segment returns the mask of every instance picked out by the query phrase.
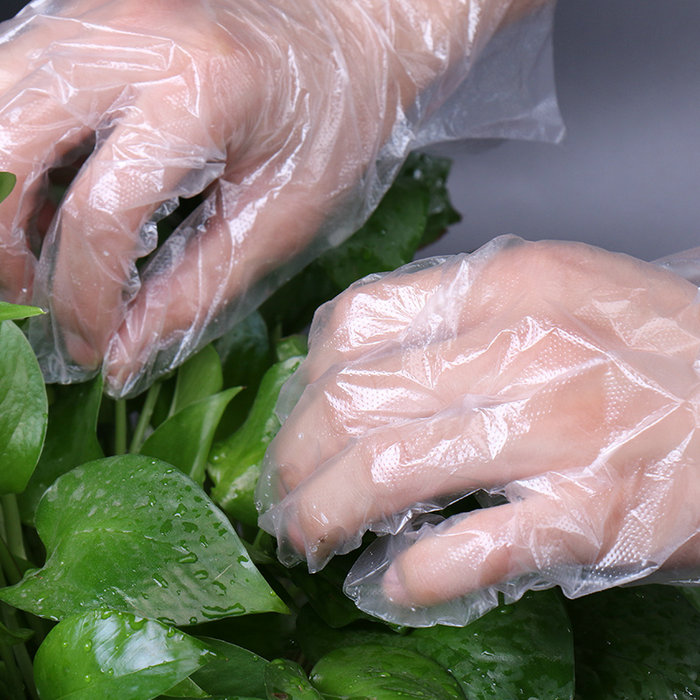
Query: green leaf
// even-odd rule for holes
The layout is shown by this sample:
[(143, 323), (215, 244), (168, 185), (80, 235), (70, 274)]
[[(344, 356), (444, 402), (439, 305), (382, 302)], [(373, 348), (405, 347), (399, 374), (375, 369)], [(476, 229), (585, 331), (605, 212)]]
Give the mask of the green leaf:
[(397, 634), (384, 624), (379, 622), (365, 621), (339, 629), (331, 627), (321, 619), (314, 609), (315, 606), (310, 603), (303, 607), (297, 618), (296, 633), (296, 638), (306, 658), (313, 662), (317, 661), (328, 652), (342, 647), (369, 644), (375, 644), (395, 646), (406, 648), (411, 646), (404, 636)]
[(270, 296), (260, 307), (260, 311), (270, 328), (277, 329), (284, 334), (295, 333), (300, 331), (309, 324), (315, 311), (320, 305), (336, 296), (340, 291), (316, 259)]
[(678, 586), (677, 590), (682, 593), (700, 613), (700, 586), (695, 586)]
[(140, 449), (140, 453), (161, 459), (175, 466), (201, 485), (204, 481), (206, 461), (210, 450), (216, 428), (223, 412), (233, 397), (240, 391), (240, 387), (235, 387), (192, 403), (162, 423), (145, 441)]
[(195, 683), (190, 678), (186, 678), (165, 692), (160, 696), (169, 698), (173, 697), (178, 698), (207, 698), (211, 696), (203, 690)]
[(286, 612), (286, 608), (252, 564), (243, 546), (226, 518), (192, 480), (166, 463), (134, 454), (90, 462), (59, 478), (41, 499), (36, 515), (36, 527), (49, 555), (44, 568), (28, 573), (17, 585), (0, 591), (0, 600), (40, 616), (60, 619), (85, 609), (110, 608), (174, 624), (195, 624), (202, 621), (265, 611)]
[(199, 352), (185, 362), (178, 370), (174, 395), (172, 400), (170, 412), (171, 416), (190, 405), (200, 400), (220, 392), (223, 386), (223, 377), (221, 363), (219, 356), (213, 346), (207, 345)]
[(420, 247), (426, 246), (439, 238), (450, 225), (461, 220), (460, 214), (452, 207), (447, 187), (447, 180), (452, 162), (448, 159), (426, 154), (412, 153), (408, 157), (399, 177), (399, 182), (404, 182), (409, 179), (426, 189), (429, 196), (428, 215), (425, 230), (420, 243)]
[(212, 499), (232, 517), (254, 527), (257, 523), (257, 512), (254, 500), (254, 493), (266, 449), (280, 428), (280, 423), (274, 411), (281, 387), (294, 372), (304, 357), (293, 356), (272, 366), (265, 374), (250, 412), (244, 424), (230, 437), (213, 448), (209, 456), (208, 472), (215, 485), (212, 491)]
[(0, 321), (11, 320), (18, 320), (45, 313), (41, 308), (33, 306), (19, 305), (0, 301)]
[(210, 622), (197, 628), (197, 633), (207, 639), (215, 637), (245, 644), (245, 648), (265, 659), (281, 657), (290, 657), (298, 652), (298, 646), (293, 638), (295, 625), (295, 617), (289, 614), (269, 613), (251, 615)]
[(225, 387), (242, 386), (243, 390), (229, 405), (223, 415), (216, 432), (215, 440), (221, 440), (233, 433), (244, 421), (251, 407), (263, 375), (273, 360), (267, 325), (259, 312), (253, 312), (220, 339), (213, 343), (221, 358)]
[[(333, 628), (344, 627), (356, 620), (369, 619), (367, 615), (358, 609), (352, 600), (345, 595), (342, 589), (343, 583), (356, 557), (355, 553), (347, 555), (334, 557), (323, 570), (315, 574), (308, 573), (308, 569), (303, 566), (295, 566), (287, 571), (288, 578), (304, 592), (308, 600), (308, 604), (323, 621), (327, 625)], [(326, 646), (324, 653), (330, 649)]]
[(192, 675), (192, 680), (200, 687), (211, 695), (265, 696), (264, 674), (268, 661), (248, 650), (221, 640), (210, 638), (202, 638), (209, 648), (215, 652), (218, 657)]
[(0, 493), (19, 493), (24, 490), (36, 466), (45, 437), (47, 421), (47, 397), (41, 372), (34, 354), (27, 340), (19, 328), (13, 322), (0, 322)]
[(23, 643), (32, 637), (33, 633), (31, 630), (22, 628), (20, 629), (10, 629), (0, 622), (0, 644), (13, 645)]
[[(537, 698), (572, 698), (574, 685), (574, 667), (572, 634), (566, 612), (558, 595), (553, 591), (529, 592), (514, 604), (502, 605), (463, 628), (442, 626), (412, 630), (401, 635), (392, 632), (385, 625), (364, 622), (339, 630), (330, 629), (306, 608), (301, 611), (297, 624), (298, 639), (305, 654), (313, 661), (326, 651), (349, 645), (377, 644), (411, 649), (433, 659), (449, 670), (459, 683), (467, 697), (490, 698), (501, 700)], [(317, 603), (311, 601), (309, 606), (317, 607)]]
[(322, 700), (323, 696), (312, 686), (306, 674), (299, 664), (286, 659), (275, 659), (266, 666), (265, 675), (266, 697), (270, 700)]
[(514, 604), (502, 605), (463, 628), (439, 626), (414, 630), (406, 637), (417, 651), (431, 657), (447, 668), (458, 681), (467, 697), (500, 700), (538, 698), (572, 698), (574, 690), (574, 672), (573, 639), (568, 617), (560, 598), (555, 591), (529, 592)]
[(89, 383), (53, 387), (54, 399), (49, 407), (48, 425), (44, 447), (35, 470), (26, 489), (18, 498), (18, 502), (23, 521), (33, 525), (37, 505), (44, 492), (59, 476), (84, 463), (102, 457), (103, 453), (98, 440), (96, 430), (102, 395), (102, 378), (98, 377)]
[(208, 661), (212, 654), (203, 642), (155, 621), (138, 618), (126, 613), (108, 610), (94, 610), (66, 618), (50, 632), (38, 651), (35, 660), (35, 681), (42, 700), (58, 700), (66, 698), (73, 700), (124, 700), (148, 700), (171, 687)]
[(576, 669), (576, 697), (582, 700), (651, 700), (670, 698), (678, 700), (693, 700), (700, 697), (700, 614), (674, 587), (656, 586), (614, 589), (581, 598), (567, 603), (574, 630)]
[(224, 381), (224, 386), (236, 386), (241, 385), (255, 389), (272, 359), (271, 347), (266, 323), (259, 312), (253, 312), (218, 340), (214, 342), (214, 346), (221, 359)]
[(308, 352), (308, 340), (306, 335), (300, 334), (297, 334), (285, 337), (276, 342), (274, 350), (276, 361), (280, 363), (295, 357), (305, 357)]
[(447, 670), (435, 661), (413, 650), (375, 644), (339, 648), (322, 657), (313, 668), (310, 675), (312, 684), (323, 693), (334, 697), (367, 696), (377, 700), (394, 700), (398, 698), (419, 698), (427, 700), (439, 700), (464, 699), (465, 695), (457, 682)]
[(7, 197), (13, 190), (16, 183), (16, 176), (12, 173), (2, 171), (0, 174), (0, 202), (7, 198)]
[(413, 257), (420, 243), (427, 223), (429, 193), (398, 180), (386, 194), (381, 204), (362, 228), (341, 245), (321, 255), (318, 262), (338, 289), (344, 289), (357, 280), (375, 272), (390, 271), (410, 261)]

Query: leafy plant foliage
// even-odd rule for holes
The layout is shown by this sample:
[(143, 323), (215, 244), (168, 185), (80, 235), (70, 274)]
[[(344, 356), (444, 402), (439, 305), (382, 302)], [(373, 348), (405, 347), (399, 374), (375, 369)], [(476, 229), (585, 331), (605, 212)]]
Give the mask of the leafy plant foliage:
[[(253, 494), (265, 451), (280, 426), (274, 409), (281, 386), (296, 369), (306, 353), (304, 330), (316, 308), (361, 276), (401, 266), (457, 218), (446, 194), (447, 161), (414, 154), (373, 216), (347, 243), (322, 255), (242, 323), (137, 398), (116, 402), (103, 397), (100, 378), (82, 385), (46, 388), (18, 321), (42, 310), (0, 303), (0, 698), (87, 699), (215, 698), (310, 700), (346, 698), (592, 699), (698, 697), (700, 618), (697, 588), (648, 587), (610, 592), (567, 603), (553, 590), (530, 593), (514, 604), (503, 605), (465, 628), (396, 629), (362, 614), (342, 593), (342, 583), (355, 555), (336, 557), (320, 574), (310, 575), (302, 565), (289, 570), (277, 562), (273, 538), (258, 530)], [(0, 172), (0, 200), (11, 191), (14, 177)], [(161, 225), (164, 236), (175, 218)]]

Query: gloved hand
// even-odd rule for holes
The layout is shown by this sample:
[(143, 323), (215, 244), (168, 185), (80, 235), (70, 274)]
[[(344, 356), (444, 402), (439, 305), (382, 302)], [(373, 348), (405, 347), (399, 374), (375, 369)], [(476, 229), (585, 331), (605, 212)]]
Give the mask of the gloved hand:
[(657, 266), (581, 244), (548, 242), (530, 243), (504, 236), (474, 254), (416, 264), (358, 283), (318, 311), (311, 330), (309, 357), (284, 389), (279, 402), (282, 416), (294, 406), (269, 450), (258, 491), (262, 527), (277, 535), (283, 559), (290, 563), (305, 555), (311, 570), (319, 570), (332, 555), (358, 546), (365, 529), (397, 532), (414, 514), (434, 510), (479, 490), (504, 495), (508, 502), (456, 516), (398, 541), (386, 536), (356, 563), (345, 588), (364, 610), (403, 624), (463, 624), (494, 606), (500, 589), (512, 600), (529, 588), (558, 585), (571, 597), (645, 577), (662, 568), (689, 568), (700, 582), (700, 374), (700, 307), (697, 287)]
[[(387, 0), (383, 1), (183, 0), (144, 2), (133, 0), (37, 0), (5, 26), (0, 41), (0, 169), (16, 173), (19, 185), (0, 210), (0, 292), (7, 301), (33, 301), (51, 308), (50, 317), (36, 322), (30, 334), (48, 380), (81, 379), (106, 356), (106, 375), (113, 394), (133, 393), (155, 372), (166, 370), (250, 311), (274, 285), (298, 269), (324, 246), (337, 243), (353, 231), (376, 205), (410, 147), (437, 135), (440, 109), (463, 84), (473, 62), (498, 27), (541, 5), (541, 0)], [(134, 262), (157, 247), (154, 217), (170, 211), (178, 199), (205, 192), (206, 200), (161, 249), (141, 280)], [(88, 156), (62, 202), (45, 239), (38, 220), (49, 168)]]

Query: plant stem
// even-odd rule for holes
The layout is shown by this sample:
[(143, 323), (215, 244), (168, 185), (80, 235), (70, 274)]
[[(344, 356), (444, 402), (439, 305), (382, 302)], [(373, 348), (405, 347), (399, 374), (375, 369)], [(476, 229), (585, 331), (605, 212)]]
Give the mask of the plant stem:
[(126, 403), (126, 399), (120, 399), (115, 402), (115, 434), (114, 451), (116, 455), (121, 455), (126, 453), (127, 449), (127, 426)]
[[(38, 698), (33, 678), (32, 664), (24, 643), (19, 643), (11, 646), (0, 644), (0, 658), (4, 663), (5, 669), (11, 684), (19, 690), (24, 686), (33, 698)], [(0, 610), (3, 622), (9, 630), (17, 629), (17, 610), (4, 603), (0, 603)], [(7, 584), (4, 573), (0, 568), (0, 586), (4, 588)]]
[(129, 448), (129, 453), (134, 453), (138, 452), (142, 445), (144, 436), (146, 429), (150, 423), (154, 408), (160, 392), (161, 382), (157, 382), (150, 387), (146, 396)]
[(5, 494), (0, 499), (3, 514), (8, 547), (13, 556), (19, 558), (26, 559), (26, 554), (22, 532), (22, 526), (16, 496), (13, 494)]
[(3, 539), (0, 536), (0, 567), (4, 572), (8, 580), (11, 585), (17, 583), (22, 577), (21, 572), (9, 548)]
[(0, 644), (0, 658), (3, 662), (5, 668), (5, 672), (8, 678), (10, 686), (19, 689), (23, 687), (22, 679), (16, 664), (14, 655), (10, 646), (6, 645)]
[(25, 686), (28, 691), (30, 696), (35, 700), (39, 700), (39, 698), (34, 681), (33, 668), (32, 662), (24, 644), (14, 646), (14, 651), (17, 663), (21, 671)]
[[(22, 627), (20, 619), (25, 622), (34, 633), (33, 640), (37, 647), (41, 644), (46, 635), (45, 623), (42, 619), (35, 616), (30, 613), (22, 613), (10, 605), (0, 602), (0, 609), (3, 621), (9, 629)], [(0, 587), (4, 587), (8, 584), (3, 565), (0, 569)], [(12, 578), (8, 576), (10, 583), (13, 583)], [(17, 570), (20, 579), (22, 574)], [(16, 565), (13, 559), (13, 565), (16, 569)]]

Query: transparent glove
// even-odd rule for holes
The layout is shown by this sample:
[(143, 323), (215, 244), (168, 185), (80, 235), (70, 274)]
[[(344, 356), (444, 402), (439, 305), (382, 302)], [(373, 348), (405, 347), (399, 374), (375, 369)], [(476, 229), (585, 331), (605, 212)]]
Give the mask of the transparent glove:
[(492, 494), (491, 505), (394, 537), (382, 537), (357, 561), (346, 582), (346, 591), (368, 612), (405, 625), (464, 624), (496, 605), (499, 590), (511, 601), (527, 590), (559, 585), (570, 598), (646, 577), (662, 569), (672, 578), (700, 582), (700, 381), (697, 360), (700, 349), (700, 307), (697, 287), (659, 267), (581, 244), (554, 242), (529, 243), (503, 236), (473, 254), (422, 262), (356, 284), (317, 312), (311, 331), (309, 357), (282, 391), (279, 409), (286, 421), (269, 450), (257, 495), (263, 528), (277, 535), (282, 560), (290, 564), (305, 556), (311, 570), (319, 570), (333, 554), (357, 548), (366, 529), (397, 533), (417, 514), (436, 510), (477, 491)]
[[(328, 0), (176, 0), (143, 2), (135, 0), (37, 0), (4, 27), (0, 37), (0, 168), (18, 175), (18, 186), (0, 210), (0, 291), (6, 300), (35, 302), (50, 308), (50, 316), (34, 323), (30, 333), (48, 381), (83, 379), (105, 359), (107, 380), (114, 396), (132, 393), (245, 316), (267, 293), (316, 254), (350, 234), (377, 204), (410, 148), (439, 139), (472, 135), (555, 137), (561, 132), (548, 74), (540, 55), (548, 44), (551, 9), (534, 0)], [(141, 276), (134, 262), (157, 247), (156, 219), (173, 210), (179, 200), (204, 192), (204, 203), (174, 232)], [(43, 206), (49, 169), (87, 157), (55, 214)], [(501, 26), (500, 52), (489, 41)], [(480, 70), (472, 70), (476, 56), (482, 57)]]

